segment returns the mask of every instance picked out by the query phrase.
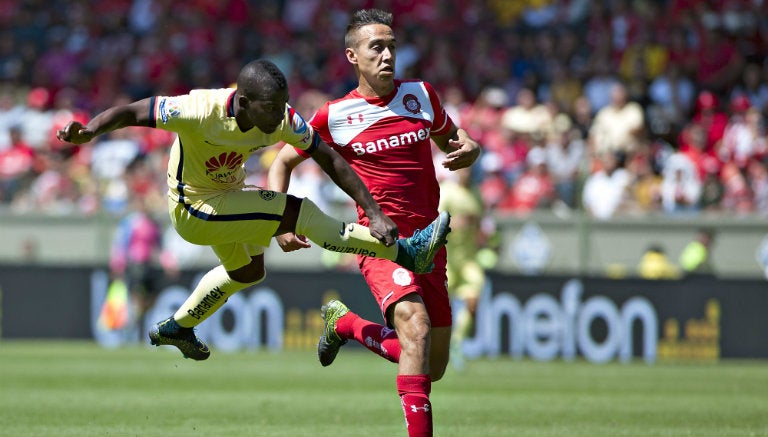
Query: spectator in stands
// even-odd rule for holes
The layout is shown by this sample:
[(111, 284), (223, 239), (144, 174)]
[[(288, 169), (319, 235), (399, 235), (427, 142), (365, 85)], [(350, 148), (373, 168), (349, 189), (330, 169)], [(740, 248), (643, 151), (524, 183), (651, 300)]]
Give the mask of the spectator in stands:
[(657, 211), (661, 209), (661, 191), (662, 179), (656, 172), (652, 163), (652, 157), (647, 153), (639, 153), (629, 162), (630, 173), (634, 178), (631, 184), (631, 201), (628, 210), (640, 214), (645, 214)]
[(701, 194), (701, 183), (695, 166), (686, 156), (680, 153), (675, 153), (667, 159), (663, 173), (663, 178), (661, 186), (661, 201), (663, 211), (669, 214), (678, 214), (695, 212), (699, 210), (699, 202)]
[[(742, 74), (741, 81), (735, 85), (731, 92), (731, 99), (741, 96), (745, 97), (750, 101), (752, 106), (760, 112), (764, 114), (768, 113), (768, 85), (763, 78), (768, 77), (761, 66), (755, 63), (751, 63), (746, 65)], [(768, 71), (767, 67), (765, 71)]]
[(680, 130), (688, 120), (696, 95), (695, 85), (691, 79), (682, 73), (682, 67), (675, 63), (669, 63), (665, 72), (653, 79), (649, 86), (648, 95), (649, 100), (648, 113), (648, 123), (652, 134), (669, 135)]
[(505, 91), (498, 87), (488, 87), (483, 89), (479, 96), (460, 113), (460, 119), (459, 123), (473, 138), (477, 138), (478, 142), (483, 145), (485, 149), (499, 153), (505, 146), (505, 139), (500, 135), (499, 127), (503, 111), (508, 103), (508, 97)]
[(706, 134), (707, 141), (704, 151), (713, 151), (718, 148), (728, 121), (728, 115), (721, 109), (718, 97), (712, 92), (707, 90), (702, 90), (697, 97), (693, 118), (692, 116), (691, 122), (700, 126)]
[(41, 87), (37, 87), (30, 90), (27, 95), (25, 110), (20, 117), (19, 121), (24, 141), (30, 146), (37, 150), (47, 147), (49, 138), (48, 135), (52, 126), (52, 113), (49, 109), (50, 92), (45, 88)]
[(506, 178), (503, 173), (501, 158), (493, 152), (485, 152), (479, 160), (479, 166), (483, 173), (483, 177), (479, 184), (479, 188), (483, 202), (487, 210), (492, 211), (496, 209), (498, 205), (507, 193), (509, 189), (509, 185)]
[(611, 89), (610, 104), (599, 110), (596, 114), (590, 130), (589, 142), (593, 154), (601, 154), (619, 152), (630, 155), (638, 150), (644, 130), (644, 115), (642, 107), (637, 103), (628, 100), (626, 87), (622, 84), (616, 84)]
[(747, 97), (739, 95), (733, 98), (730, 105), (731, 115), (723, 133), (722, 143), (718, 150), (719, 158), (723, 161), (733, 161), (740, 169), (744, 169), (750, 159), (768, 155), (768, 144), (762, 114), (757, 110), (751, 107), (751, 103)]
[(551, 70), (551, 82), (549, 88), (549, 100), (555, 103), (559, 109), (568, 113), (572, 112), (574, 103), (582, 94), (582, 82), (576, 77), (574, 73), (561, 62), (553, 62)]
[(0, 149), (0, 203), (9, 203), (20, 190), (30, 183), (33, 176), (33, 167), (35, 160), (35, 152), (22, 138), (22, 132), (20, 126), (14, 126), (9, 129), (11, 146), (5, 149)]
[(747, 165), (746, 172), (752, 194), (754, 201), (754, 208), (755, 212), (764, 217), (768, 217), (768, 160), (751, 159)]
[(548, 131), (552, 121), (552, 117), (545, 105), (538, 103), (534, 91), (528, 88), (522, 88), (518, 93), (516, 99), (516, 104), (512, 106), (502, 113), (501, 125), (513, 133), (513, 135), (527, 139), (533, 136), (542, 136)]
[(570, 208), (575, 208), (577, 204), (577, 188), (579, 181), (579, 177), (587, 156), (586, 144), (576, 129), (563, 127), (562, 133), (556, 130), (548, 135), (545, 148), (547, 156), (546, 161), (555, 186), (557, 198)]
[(754, 201), (749, 184), (745, 176), (735, 162), (726, 162), (721, 171), (720, 176), (723, 186), (723, 195), (721, 203), (723, 210), (740, 214), (752, 212), (754, 208)]
[(592, 109), (590, 105), (589, 99), (584, 96), (579, 96), (573, 103), (570, 113), (574, 127), (578, 130), (579, 137), (586, 140), (588, 138), (593, 119), (592, 113)]
[(0, 149), (4, 149), (10, 147), (11, 141), (9, 131), (11, 127), (19, 126), (20, 118), (24, 111), (24, 107), (16, 103), (15, 96), (15, 91), (9, 87), (2, 87), (0, 90)]
[(612, 99), (613, 90), (616, 85), (620, 85), (620, 81), (616, 75), (612, 73), (610, 59), (606, 58), (593, 60), (594, 66), (594, 73), (585, 80), (583, 88), (584, 95), (588, 100), (593, 114), (610, 104)]
[(696, 82), (702, 87), (720, 94), (727, 92), (729, 86), (737, 81), (740, 76), (744, 63), (744, 58), (739, 49), (726, 34), (725, 30), (717, 23), (713, 23), (700, 34), (701, 39), (698, 48), (696, 62)]
[(511, 212), (517, 214), (527, 214), (536, 209), (549, 207), (556, 198), (556, 194), (554, 182), (549, 172), (547, 164), (547, 155), (545, 149), (539, 145), (529, 150), (526, 159), (526, 170), (514, 183), (506, 196), (495, 206), (499, 212)]
[(597, 170), (590, 174), (585, 181), (582, 197), (583, 207), (593, 217), (603, 221), (612, 217), (625, 206), (629, 195), (629, 189), (631, 181), (631, 176), (625, 167), (626, 155), (622, 152), (607, 152), (598, 156), (599, 161)]
[(686, 156), (696, 167), (698, 175), (701, 180), (705, 179), (707, 174), (713, 173), (717, 174), (722, 166), (722, 162), (714, 149), (707, 149), (707, 138), (706, 133), (701, 125), (695, 123), (691, 123), (681, 131), (679, 142), (679, 152)]
[(724, 194), (724, 186), (719, 176), (719, 169), (710, 169), (708, 168), (703, 176), (700, 203), (700, 210), (708, 212), (717, 212), (721, 211), (721, 205)]

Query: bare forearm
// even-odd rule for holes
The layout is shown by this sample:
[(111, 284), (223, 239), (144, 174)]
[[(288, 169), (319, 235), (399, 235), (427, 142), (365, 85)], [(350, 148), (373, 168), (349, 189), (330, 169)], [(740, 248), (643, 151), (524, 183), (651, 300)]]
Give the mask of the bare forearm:
[(137, 111), (139, 105), (133, 104), (113, 107), (102, 112), (89, 121), (86, 128), (96, 136), (129, 126), (149, 126), (148, 114), (149, 112), (148, 103), (146, 108), (147, 114), (142, 118)]
[(151, 99), (148, 98), (128, 105), (122, 105), (110, 108), (97, 115), (84, 126), (78, 121), (71, 121), (64, 128), (57, 131), (57, 136), (59, 140), (69, 142), (75, 144), (83, 144), (90, 141), (95, 137), (128, 126), (150, 126), (150, 111)]
[(274, 191), (283, 192), (287, 192), (290, 182), (291, 169), (282, 163), (276, 161), (270, 166), (267, 177), (267, 188)]
[(286, 143), (278, 152), (275, 158), (269, 168), (267, 176), (267, 185), (268, 189), (281, 192), (287, 192), (290, 184), (290, 180), (293, 169), (306, 159), (297, 153), (292, 145)]

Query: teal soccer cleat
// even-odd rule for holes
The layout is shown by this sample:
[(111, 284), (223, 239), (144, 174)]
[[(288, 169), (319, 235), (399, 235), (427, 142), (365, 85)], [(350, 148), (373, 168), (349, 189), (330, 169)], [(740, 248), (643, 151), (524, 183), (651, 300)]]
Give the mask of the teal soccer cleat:
[(206, 344), (196, 337), (193, 328), (183, 328), (171, 317), (152, 327), (149, 333), (150, 343), (155, 346), (166, 345), (175, 346), (181, 351), (185, 358), (189, 358), (200, 361), (205, 360), (210, 356), (210, 352)]
[(321, 308), (321, 315), (324, 321), (324, 330), (318, 343), (318, 357), (322, 366), (329, 366), (334, 360), (341, 346), (347, 343), (347, 339), (343, 339), (336, 333), (336, 322), (343, 316), (349, 312), (348, 307), (338, 300), (331, 300)]
[(434, 266), (433, 260), (438, 250), (446, 244), (446, 237), (450, 230), (450, 213), (443, 211), (438, 216), (438, 217), (423, 230), (416, 230), (411, 237), (397, 240), (398, 251), (396, 263), (418, 274), (429, 273)]

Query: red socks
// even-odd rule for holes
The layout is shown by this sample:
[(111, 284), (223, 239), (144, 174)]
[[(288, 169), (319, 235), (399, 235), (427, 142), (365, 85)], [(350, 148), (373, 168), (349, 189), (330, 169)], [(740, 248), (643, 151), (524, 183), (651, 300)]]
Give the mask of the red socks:
[[(409, 437), (433, 437), (432, 409), (429, 397), (431, 390), (431, 380), (428, 374), (419, 375), (398, 375), (396, 384), (405, 416), (406, 425)], [(374, 323), (364, 319), (350, 311), (338, 320), (335, 327), (337, 334), (342, 338), (348, 339), (353, 338), (370, 350), (386, 359), (395, 363), (399, 362), (401, 347), (396, 332), (382, 325)]]
[(370, 350), (390, 361), (396, 363), (400, 360), (401, 347), (395, 330), (391, 329), (379, 324), (374, 323), (364, 319), (350, 311), (339, 319), (336, 323), (336, 331), (339, 336), (343, 338), (353, 338)]
[(432, 407), (428, 397), (431, 391), (431, 380), (429, 375), (422, 374), (420, 375), (397, 375), (397, 387), (405, 417), (406, 425), (409, 437), (433, 437)]

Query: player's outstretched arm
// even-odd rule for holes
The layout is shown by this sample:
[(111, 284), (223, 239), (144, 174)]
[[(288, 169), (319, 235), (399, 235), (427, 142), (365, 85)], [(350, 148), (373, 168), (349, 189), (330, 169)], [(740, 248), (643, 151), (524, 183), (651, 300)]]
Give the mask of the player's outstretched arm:
[(57, 131), (57, 137), (59, 140), (77, 144), (87, 143), (97, 136), (128, 126), (150, 126), (151, 120), (150, 119), (151, 99), (147, 98), (127, 105), (123, 105), (112, 107), (98, 114), (85, 125), (76, 121), (69, 122), (64, 128)]
[[(267, 188), (274, 191), (287, 192), (290, 182), (290, 177), (293, 169), (307, 158), (299, 154), (292, 145), (286, 144), (278, 153), (270, 166), (267, 176)], [(281, 249), (285, 252), (289, 252), (305, 248), (312, 247), (305, 236), (296, 234), (292, 232), (287, 232), (274, 237)]]
[(381, 208), (371, 195), (369, 191), (360, 178), (354, 171), (346, 160), (337, 152), (321, 141), (318, 147), (311, 156), (338, 186), (343, 190), (364, 210), (370, 221), (369, 227), (372, 236), (378, 239), (388, 246), (393, 245), (398, 237), (398, 229), (394, 222), (382, 212)]
[(440, 149), (446, 153), (446, 159), (442, 162), (442, 166), (452, 171), (471, 166), (477, 159), (480, 155), (481, 149), (478, 143), (470, 137), (464, 129), (458, 128), (454, 128), (448, 134), (441, 136), (433, 136), (432, 139)]

